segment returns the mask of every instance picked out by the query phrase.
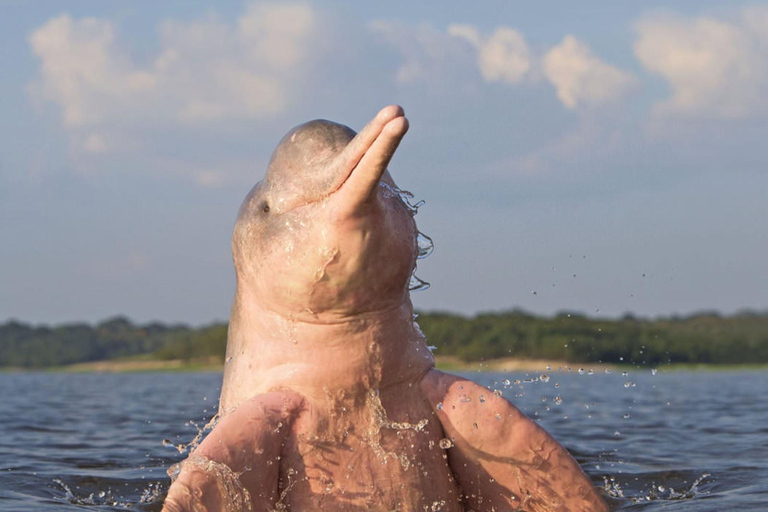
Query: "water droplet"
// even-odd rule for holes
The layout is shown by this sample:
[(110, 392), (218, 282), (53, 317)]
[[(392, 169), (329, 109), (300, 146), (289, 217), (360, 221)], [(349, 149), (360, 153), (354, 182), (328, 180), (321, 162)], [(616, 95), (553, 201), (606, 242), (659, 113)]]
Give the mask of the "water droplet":
[(627, 388), (634, 386), (632, 385), (634, 384), (630, 381), (626, 381), (624, 384), (624, 387)]
[(560, 405), (564, 402), (563, 401), (562, 397), (558, 395), (553, 399), (555, 405)]
[(430, 512), (438, 512), (442, 511), (444, 506), (446, 505), (446, 501), (442, 500), (438, 500), (440, 501), (434, 501), (431, 505)]
[(657, 369), (653, 368), (655, 369), (651, 369), (651, 373), (654, 377), (657, 373)]
[(409, 282), (409, 291), (422, 291), (427, 289), (430, 287), (430, 283), (422, 280), (416, 276), (412, 275)]
[(626, 419), (630, 418), (630, 414), (629, 413), (625, 413), (623, 416), (624, 419)]
[(436, 409), (438, 410), (442, 410), (443, 408), (443, 404), (444, 403), (440, 402), (436, 405)]
[(511, 383), (509, 379), (505, 379), (501, 382), (502, 384), (502, 385), (506, 387), (510, 386)]
[(481, 403), (485, 403), (486, 399), (485, 399), (484, 395), (481, 394), (479, 397), (479, 402)]
[(549, 382), (550, 378), (549, 375), (545, 374), (541, 374), (539, 377), (539, 379), (540, 381), (545, 383)]
[(439, 441), (439, 444), (440, 448), (444, 449), (448, 449), (454, 446), (454, 445), (453, 441), (447, 438), (444, 438)]
[(472, 401), (471, 397), (465, 396), (461, 398), (460, 399), (459, 401), (463, 403), (467, 403)]
[(501, 397), (503, 393), (501, 390), (497, 389), (493, 391), (494, 395), (498, 397)]
[(618, 431), (615, 431), (614, 434), (615, 437), (620, 437), (621, 435), (622, 434)]
[(417, 258), (422, 259), (427, 257), (433, 252), (434, 248), (434, 242), (430, 237), (419, 231), (417, 234), (417, 245), (418, 251)]
[(226, 363), (231, 363), (235, 357), (231, 356), (226, 359)]
[(579, 368), (578, 372), (580, 374), (578, 375), (583, 375), (585, 372), (584, 368)]

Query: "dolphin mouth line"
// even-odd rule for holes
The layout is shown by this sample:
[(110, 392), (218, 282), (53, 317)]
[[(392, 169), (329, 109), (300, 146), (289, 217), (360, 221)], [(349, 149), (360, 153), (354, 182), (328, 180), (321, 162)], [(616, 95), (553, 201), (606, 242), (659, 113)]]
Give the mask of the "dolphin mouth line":
[[(288, 213), (300, 208), (326, 201), (332, 196), (340, 191), (349, 180), (358, 168), (359, 160), (347, 174), (344, 178), (339, 181), (339, 183), (334, 185), (332, 189), (316, 198), (310, 199), (294, 205), (289, 208), (280, 210), (279, 213), (283, 214)], [(377, 184), (377, 187), (383, 188), (388, 190), (391, 186), (381, 181), (380, 177)]]

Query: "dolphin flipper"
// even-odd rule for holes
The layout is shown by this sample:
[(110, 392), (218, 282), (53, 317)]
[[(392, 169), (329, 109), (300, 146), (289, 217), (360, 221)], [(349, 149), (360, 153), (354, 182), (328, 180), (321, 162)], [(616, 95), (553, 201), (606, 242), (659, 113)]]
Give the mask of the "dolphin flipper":
[(257, 512), (275, 510), (278, 499), (279, 463), (284, 443), (291, 431), (293, 422), (303, 408), (303, 399), (297, 393), (278, 391), (258, 395), (243, 403), (235, 410), (221, 418), (214, 429), (180, 466), (180, 471), (174, 480), (164, 503), (163, 512), (188, 512), (230, 510), (250, 510)]
[(433, 369), (425, 375), (420, 386), (430, 402), (445, 434), (449, 465), (462, 491), (467, 506), (476, 511), (509, 510), (575, 512), (604, 512), (608, 509), (589, 480), (569, 453), (543, 429), (504, 398), (469, 380)]

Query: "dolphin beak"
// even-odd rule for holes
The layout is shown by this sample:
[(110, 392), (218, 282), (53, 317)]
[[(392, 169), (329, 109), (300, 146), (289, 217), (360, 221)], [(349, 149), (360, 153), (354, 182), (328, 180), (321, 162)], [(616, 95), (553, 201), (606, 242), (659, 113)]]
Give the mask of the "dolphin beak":
[(409, 124), (401, 106), (392, 105), (382, 109), (366, 127), (357, 134), (337, 157), (339, 165), (342, 169), (343, 182), (337, 191), (339, 203), (350, 213), (356, 212), (361, 207), (375, 198), (379, 182), (399, 144), (409, 128)]

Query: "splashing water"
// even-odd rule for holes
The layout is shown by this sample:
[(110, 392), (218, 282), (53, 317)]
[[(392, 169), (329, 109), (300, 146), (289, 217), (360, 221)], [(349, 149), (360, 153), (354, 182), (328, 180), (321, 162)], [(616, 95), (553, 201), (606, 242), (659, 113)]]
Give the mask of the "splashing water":
[(395, 187), (381, 181), (379, 185), (384, 191), (386, 197), (398, 197), (406, 207), (411, 215), (414, 216), (418, 213), (419, 208), (425, 204), (425, 200), (421, 200), (414, 202), (414, 194), (408, 191)]
[(197, 433), (191, 441), (187, 443), (174, 443), (169, 439), (163, 439), (162, 444), (167, 447), (173, 447), (180, 453), (190, 452), (198, 446), (206, 434), (214, 429), (220, 418), (220, 414), (216, 414), (201, 428), (198, 423), (193, 421), (188, 421), (187, 424), (193, 426), (197, 431)]
[[(82, 507), (97, 507), (102, 508), (106, 507), (129, 510), (134, 509), (136, 504), (147, 506), (162, 503), (168, 487), (158, 482), (149, 484), (141, 490), (138, 498), (126, 496), (109, 486), (105, 488), (99, 486), (95, 489), (91, 490), (84, 484), (74, 489), (60, 478), (56, 478), (52, 481), (64, 491), (64, 498), (68, 503)], [(136, 495), (137, 490), (129, 489), (123, 490)]]
[[(407, 209), (412, 216), (415, 216), (420, 208), (426, 203), (422, 200), (414, 202), (414, 196), (411, 192), (394, 187), (386, 183), (381, 182), (379, 185), (386, 197), (397, 197)], [(434, 242), (430, 237), (417, 230), (417, 259), (423, 259), (429, 256), (434, 250)], [(427, 290), (431, 284), (416, 276), (416, 269), (415, 266), (409, 281), (408, 290), (412, 292)]]
[[(172, 466), (168, 470), (168, 474), (174, 482), (183, 470), (196, 471), (201, 471), (214, 482), (218, 488), (218, 494), (223, 500), (223, 510), (230, 511), (251, 511), (251, 498), (248, 491), (239, 480), (240, 473), (233, 472), (227, 465), (214, 461), (193, 453), (185, 460)], [(197, 502), (198, 497), (193, 494), (193, 503)], [(182, 488), (188, 492), (187, 488)]]
[[(604, 476), (603, 491), (611, 498), (627, 500), (636, 503), (651, 501), (681, 501), (708, 494), (708, 491), (700, 491), (699, 487), (703, 481), (711, 476), (709, 473), (704, 473), (693, 481), (689, 488), (679, 492), (675, 491), (671, 486), (660, 484), (652, 483), (650, 489), (637, 491), (631, 490), (625, 492), (625, 488), (629, 489), (629, 486), (620, 484), (616, 477)], [(684, 480), (683, 485), (688, 484)]]
[(406, 455), (388, 451), (381, 445), (382, 433), (382, 429), (388, 429), (400, 432), (409, 431), (416, 433), (424, 432), (425, 427), (429, 424), (429, 420), (425, 418), (416, 423), (402, 422), (394, 422), (389, 419), (381, 400), (377, 389), (370, 389), (366, 397), (366, 403), (370, 416), (370, 422), (364, 434), (364, 438), (378, 458), (384, 462), (391, 458), (398, 461), (402, 465), (405, 470), (416, 461), (411, 461)]

